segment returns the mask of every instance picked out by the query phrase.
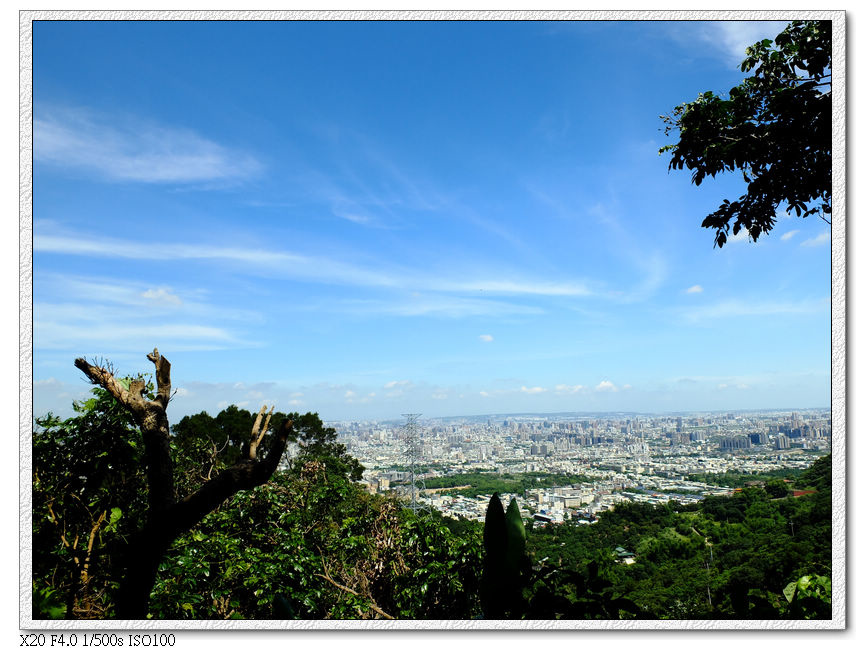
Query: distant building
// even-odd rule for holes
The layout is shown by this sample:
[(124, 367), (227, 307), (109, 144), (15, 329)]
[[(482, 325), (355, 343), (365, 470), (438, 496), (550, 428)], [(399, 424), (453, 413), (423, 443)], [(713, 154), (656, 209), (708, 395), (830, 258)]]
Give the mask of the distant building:
[(720, 450), (728, 450), (747, 449), (751, 448), (751, 442), (750, 438), (742, 436), (735, 437), (723, 438), (720, 443)]

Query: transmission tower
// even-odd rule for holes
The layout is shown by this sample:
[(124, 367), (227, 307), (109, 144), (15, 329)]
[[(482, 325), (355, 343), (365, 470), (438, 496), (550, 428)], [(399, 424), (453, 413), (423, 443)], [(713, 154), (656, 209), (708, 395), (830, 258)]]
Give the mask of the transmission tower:
[(425, 488), (424, 479), (418, 476), (417, 468), (418, 462), (421, 458), (420, 430), (417, 421), (420, 414), (402, 414), (406, 419), (403, 429), (404, 453), (409, 469), (409, 475), (410, 509), (416, 513), (420, 510), (428, 510), (428, 507), (418, 501), (418, 497)]

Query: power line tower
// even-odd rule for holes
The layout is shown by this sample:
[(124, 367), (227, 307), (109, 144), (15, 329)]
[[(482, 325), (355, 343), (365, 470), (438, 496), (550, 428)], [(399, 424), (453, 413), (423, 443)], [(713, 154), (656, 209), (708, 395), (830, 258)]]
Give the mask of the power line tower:
[(404, 453), (409, 469), (409, 475), (410, 509), (416, 513), (421, 510), (428, 510), (427, 506), (419, 502), (418, 497), (425, 488), (424, 479), (418, 475), (417, 466), (422, 454), (420, 438), (420, 430), (417, 420), (420, 414), (411, 413), (403, 415), (406, 419), (403, 429)]

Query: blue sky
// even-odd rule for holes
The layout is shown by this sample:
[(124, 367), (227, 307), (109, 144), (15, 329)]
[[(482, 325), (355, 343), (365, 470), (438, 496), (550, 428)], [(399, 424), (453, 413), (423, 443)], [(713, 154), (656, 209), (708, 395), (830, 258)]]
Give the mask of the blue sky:
[(713, 250), (713, 233), (699, 224), (725, 198), (738, 197), (744, 184), (732, 176), (691, 186), (688, 172), (668, 172), (660, 115), (705, 90), (726, 91), (744, 77), (738, 68), (745, 46), (784, 28), (780, 23), (608, 22), (321, 22), (42, 22), (34, 27), (34, 411), (63, 413), (89, 389), (71, 363), (78, 356), (108, 358), (122, 374), (151, 371), (144, 355), (155, 346), (170, 359), (176, 395), (170, 417), (237, 403), (253, 410), (266, 401), (281, 410), (317, 411), (326, 420), (534, 411), (667, 411), (828, 406), (830, 399), (830, 228), (818, 218), (780, 217), (774, 232), (755, 243), (742, 239)]

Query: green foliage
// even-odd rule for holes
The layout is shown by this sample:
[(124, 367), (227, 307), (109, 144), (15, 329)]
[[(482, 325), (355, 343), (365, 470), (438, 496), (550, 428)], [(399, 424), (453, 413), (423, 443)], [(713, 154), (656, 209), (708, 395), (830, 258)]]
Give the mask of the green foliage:
[(602, 574), (602, 564), (609, 564), (609, 556), (601, 555), (598, 560), (594, 560), (577, 569), (556, 569), (541, 571), (538, 575), (532, 596), (528, 602), (527, 618), (544, 619), (600, 619), (611, 620), (643, 617), (643, 612), (633, 601), (620, 595), (619, 591), (612, 581)]
[(790, 491), (787, 485), (783, 480), (775, 479), (771, 479), (766, 482), (764, 488), (767, 493), (774, 498), (782, 498), (787, 496)]
[(360, 480), (364, 469), (359, 462), (348, 454), (345, 446), (337, 442), (337, 434), (335, 429), (323, 425), (317, 414), (309, 413), (302, 415), (295, 413), (290, 413), (286, 417), (292, 420), (300, 449), (298, 456), (292, 460), (293, 471), (297, 472), (309, 461), (314, 460), (324, 463), (329, 473), (344, 474), (352, 480)]
[(406, 566), (415, 568), (400, 575), (395, 582), (394, 610), (401, 618), (457, 619), (475, 617), (480, 611), (479, 591), (481, 580), (481, 531), (476, 527), (463, 536), (453, 535), (447, 527), (436, 523), (433, 518), (412, 516), (407, 513), (408, 521), (404, 524), (400, 544)]
[(782, 468), (754, 474), (737, 471), (728, 471), (720, 473), (712, 473), (688, 474), (688, 480), (693, 481), (702, 482), (707, 484), (734, 488), (743, 487), (748, 483), (759, 482), (765, 482), (775, 479), (794, 479), (800, 476), (804, 471), (793, 468)]
[(702, 227), (715, 229), (715, 244), (720, 248), (726, 243), (731, 221), (734, 236), (744, 229), (753, 240), (772, 229), (780, 206), (803, 217), (813, 214), (828, 215), (831, 211), (831, 21), (793, 21), (773, 41), (765, 39), (748, 48), (741, 69), (752, 74), (723, 98), (709, 91), (700, 94), (696, 100), (676, 106), (671, 115), (662, 116), (668, 134), (677, 130), (680, 140), (659, 150), (671, 153), (670, 168), (692, 170), (692, 182), (698, 186), (708, 176), (740, 169), (747, 185), (747, 193), (734, 201), (724, 200), (718, 209), (703, 220)]
[(787, 585), (782, 592), (787, 603), (781, 607), (785, 618), (800, 619), (826, 619), (831, 618), (831, 579), (825, 576), (805, 575)]
[(831, 490), (832, 475), (832, 460), (831, 454), (822, 457), (817, 460), (796, 480), (795, 484), (797, 488), (802, 489), (812, 488), (821, 491), (827, 491)]
[(67, 607), (62, 598), (63, 594), (52, 588), (48, 587), (37, 587), (34, 581), (33, 590), (33, 619), (63, 619), (66, 615)]
[[(652, 618), (701, 619), (737, 618), (754, 619), (800, 618), (827, 614), (813, 600), (802, 601), (809, 609), (795, 609), (785, 605), (784, 588), (804, 575), (825, 575), (831, 571), (831, 492), (827, 487), (810, 496), (774, 498), (763, 489), (747, 488), (731, 497), (708, 497), (700, 503), (686, 506), (672, 503), (663, 506), (635, 503), (621, 503), (612, 511), (603, 513), (595, 525), (581, 526), (569, 523), (535, 529), (528, 538), (528, 554), (549, 573), (537, 582), (529, 594), (531, 603), (540, 597), (545, 604), (530, 613), (541, 617), (545, 606), (557, 616), (618, 616), (593, 601), (604, 596), (610, 604), (623, 597), (635, 607), (620, 607), (618, 617), (643, 616)], [(587, 568), (593, 562), (598, 563), (598, 575), (609, 582), (601, 590), (578, 588), (575, 573), (590, 578)], [(618, 545), (636, 553), (636, 562), (628, 565), (618, 563), (613, 552)], [(812, 477), (827, 476), (830, 460), (820, 459), (804, 474)], [(577, 602), (586, 606), (581, 610), (574, 609)]]
[(50, 414), (36, 419), (33, 435), (33, 566), (34, 588), (34, 618), (55, 617), (62, 607), (67, 618), (105, 617), (111, 610), (111, 595), (119, 578), (118, 552), (140, 525), (146, 506), (146, 484), (144, 479), (140, 435), (131, 416), (102, 388), (93, 388), (91, 399), (73, 404), (74, 416), (64, 420)]
[[(509, 493), (524, 494), (526, 490), (533, 488), (544, 488), (592, 481), (593, 479), (580, 475), (537, 472), (522, 473), (518, 474), (486, 472), (469, 472), (450, 476), (430, 478), (425, 480), (425, 487), (429, 489), (440, 488), (461, 488), (453, 492), (469, 497), (473, 497), (498, 493)], [(471, 486), (467, 488), (461, 486)]]
[[(205, 412), (185, 417), (172, 427), (172, 438), (178, 470), (178, 481), (184, 493), (194, 489), (210, 476), (237, 462), (247, 454), (250, 434), (257, 415), (232, 405), (213, 417)], [(364, 469), (357, 460), (347, 454), (346, 446), (338, 443), (335, 429), (325, 426), (317, 414), (313, 413), (302, 414), (277, 412), (272, 415), (268, 432), (261, 444), (266, 448), (269, 443), (268, 435), (279, 428), (285, 419), (293, 421), (293, 435), (290, 441), (299, 444), (299, 453), (290, 460), (291, 470), (296, 472), (308, 462), (314, 460), (324, 463), (328, 473), (349, 475), (353, 480), (359, 480)]]
[(397, 618), (463, 618), (477, 613), (480, 558), (480, 533), (458, 538), (431, 517), (416, 517), (393, 499), (367, 494), (343, 475), (328, 473), (323, 462), (309, 461), (302, 467), (278, 475), (269, 483), (251, 491), (237, 494), (231, 503), (208, 515), (199, 527), (177, 542), (162, 565), (152, 599), (153, 618), (259, 618), (341, 619), (382, 617), (381, 612)]

